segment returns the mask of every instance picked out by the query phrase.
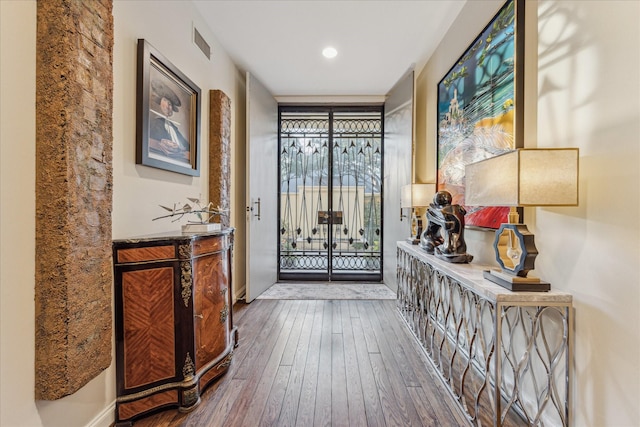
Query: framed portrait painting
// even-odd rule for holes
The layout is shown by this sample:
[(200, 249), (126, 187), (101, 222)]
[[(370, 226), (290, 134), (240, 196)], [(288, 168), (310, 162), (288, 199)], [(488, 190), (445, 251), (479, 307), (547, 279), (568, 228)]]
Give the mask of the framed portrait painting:
[(200, 104), (201, 92), (199, 88), (145, 40), (139, 38), (137, 50), (137, 110), (136, 163), (193, 176), (199, 176), (200, 128)]
[[(464, 206), (465, 186), (465, 165), (482, 160), (523, 146), (522, 137), (524, 111), (521, 102), (524, 86), (524, 0), (508, 0), (438, 84), (437, 127), (437, 189), (451, 192), (453, 203)], [(507, 219), (509, 207), (466, 207), (465, 222), (467, 226), (496, 229)]]

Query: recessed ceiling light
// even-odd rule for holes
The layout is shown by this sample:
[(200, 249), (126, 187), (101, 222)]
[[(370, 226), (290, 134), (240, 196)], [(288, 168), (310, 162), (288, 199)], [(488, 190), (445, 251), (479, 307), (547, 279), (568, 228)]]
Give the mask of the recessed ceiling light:
[(337, 54), (338, 53), (336, 49), (332, 47), (326, 47), (322, 52), (323, 56), (324, 56), (327, 58), (334, 58)]

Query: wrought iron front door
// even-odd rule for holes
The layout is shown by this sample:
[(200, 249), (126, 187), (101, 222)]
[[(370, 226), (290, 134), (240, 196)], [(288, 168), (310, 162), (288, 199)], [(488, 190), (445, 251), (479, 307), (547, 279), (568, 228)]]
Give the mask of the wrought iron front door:
[(382, 161), (383, 139), (382, 106), (350, 108), (321, 108), (279, 107), (280, 194), (279, 235), (279, 279), (316, 280), (359, 280), (382, 281)]

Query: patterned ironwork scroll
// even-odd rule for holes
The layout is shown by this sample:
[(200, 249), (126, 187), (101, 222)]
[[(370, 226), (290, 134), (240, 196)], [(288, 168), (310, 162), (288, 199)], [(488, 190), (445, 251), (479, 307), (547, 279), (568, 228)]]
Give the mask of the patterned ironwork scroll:
[(571, 309), (570, 303), (524, 301), (507, 303), (493, 300), (398, 246), (397, 254), (398, 310), (434, 365), (453, 395), (475, 425), (515, 426), (524, 424), (535, 426), (569, 426), (569, 392)]

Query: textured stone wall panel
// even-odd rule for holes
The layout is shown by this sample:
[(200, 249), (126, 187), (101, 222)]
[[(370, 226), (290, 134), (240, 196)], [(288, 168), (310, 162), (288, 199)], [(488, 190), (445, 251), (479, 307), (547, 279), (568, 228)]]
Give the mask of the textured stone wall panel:
[[(228, 96), (219, 90), (211, 90), (210, 94), (209, 169), (209, 200), (214, 206), (218, 206), (224, 209), (230, 209), (231, 205), (231, 102)], [(223, 226), (230, 226), (230, 213), (221, 217), (220, 221)]]
[(53, 400), (74, 393), (111, 364), (112, 308), (111, 216), (112, 206), (112, 149), (113, 27), (112, 0), (48, 0), (37, 2), (36, 149), (36, 243), (35, 312), (36, 316), (35, 399)]

